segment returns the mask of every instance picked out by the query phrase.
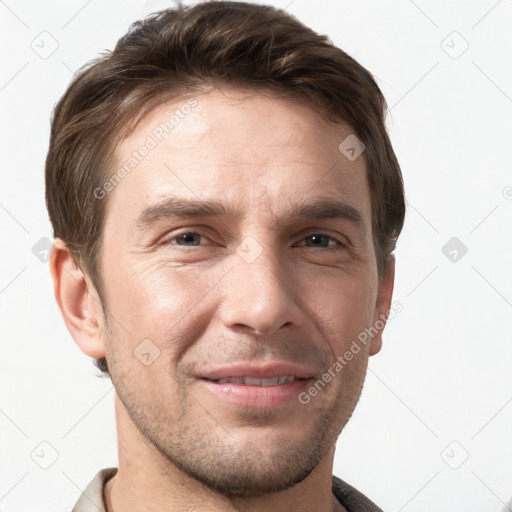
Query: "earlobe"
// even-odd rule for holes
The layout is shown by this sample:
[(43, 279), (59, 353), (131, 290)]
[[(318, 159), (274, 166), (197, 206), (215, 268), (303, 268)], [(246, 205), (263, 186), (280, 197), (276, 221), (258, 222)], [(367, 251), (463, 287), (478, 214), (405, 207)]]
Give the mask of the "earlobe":
[(394, 284), (395, 272), (395, 260), (394, 255), (390, 255), (386, 263), (386, 270), (379, 287), (376, 304), (374, 320), (374, 328), (378, 331), (372, 339), (369, 354), (371, 356), (376, 354), (382, 349), (382, 335), (384, 330), (391, 305)]
[(92, 358), (100, 358), (105, 357), (104, 343), (102, 335), (101, 306), (96, 292), (76, 262), (74, 257), (65, 243), (61, 239), (55, 238), (50, 259), (50, 270), (54, 286), (54, 295), (68, 330), (82, 351)]

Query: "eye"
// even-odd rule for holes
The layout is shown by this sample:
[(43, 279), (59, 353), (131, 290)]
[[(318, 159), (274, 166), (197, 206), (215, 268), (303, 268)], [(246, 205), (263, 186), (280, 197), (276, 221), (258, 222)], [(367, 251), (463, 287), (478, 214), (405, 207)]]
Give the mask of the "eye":
[[(199, 244), (201, 239), (208, 240), (205, 236), (195, 232), (184, 232), (174, 236), (167, 239), (163, 241), (163, 243), (173, 245), (178, 245), (184, 247), (197, 247)], [(175, 239), (178, 242), (174, 243)]]
[(346, 246), (342, 242), (335, 238), (329, 235), (319, 233), (315, 233), (307, 236), (302, 239), (305, 241), (309, 240), (313, 243), (307, 247), (331, 248), (337, 246), (341, 248)]
[[(167, 238), (162, 241), (162, 243), (187, 248), (191, 248), (198, 247), (203, 240), (203, 243), (209, 239), (202, 234), (195, 232), (184, 232)], [(333, 236), (321, 233), (314, 233), (303, 238), (301, 242), (305, 241), (308, 248), (322, 248), (326, 249), (341, 248), (346, 248), (345, 244)]]

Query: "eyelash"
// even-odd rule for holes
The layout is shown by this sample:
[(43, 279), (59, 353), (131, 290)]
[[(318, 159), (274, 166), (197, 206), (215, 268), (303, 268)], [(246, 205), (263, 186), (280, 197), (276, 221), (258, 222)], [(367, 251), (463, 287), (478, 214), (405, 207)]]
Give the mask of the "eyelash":
[[(192, 249), (199, 246), (184, 246), (177, 244), (171, 242), (176, 239), (185, 235), (198, 235), (207, 239), (209, 238), (199, 232), (189, 231), (184, 231), (184, 232), (176, 234), (172, 237), (165, 239), (161, 244), (168, 245), (174, 245), (188, 249)], [(305, 236), (300, 240), (302, 241), (306, 239), (314, 236), (325, 237), (330, 241), (334, 241), (338, 247), (333, 246), (329, 247), (317, 247), (323, 249), (334, 249), (338, 248), (341, 249), (346, 248), (345, 244), (336, 238), (328, 234), (319, 232), (315, 232)], [(315, 248), (314, 246), (307, 248)]]

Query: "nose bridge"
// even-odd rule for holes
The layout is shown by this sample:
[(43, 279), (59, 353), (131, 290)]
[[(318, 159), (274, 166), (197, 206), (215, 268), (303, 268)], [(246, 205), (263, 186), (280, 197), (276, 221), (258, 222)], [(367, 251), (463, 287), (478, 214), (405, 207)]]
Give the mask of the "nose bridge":
[(286, 262), (276, 249), (272, 237), (254, 236), (247, 236), (237, 247), (233, 256), (233, 269), (229, 274), (225, 283), (225, 293), (221, 311), (222, 321), (229, 327), (244, 326), (260, 334), (269, 334), (286, 325), (300, 325), (302, 321), (302, 312), (293, 293), (293, 283), (286, 279), (287, 273)]

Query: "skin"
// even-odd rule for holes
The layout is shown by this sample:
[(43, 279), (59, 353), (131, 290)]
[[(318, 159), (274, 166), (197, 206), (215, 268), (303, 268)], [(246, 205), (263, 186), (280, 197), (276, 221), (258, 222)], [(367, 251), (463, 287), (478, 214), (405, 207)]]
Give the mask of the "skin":
[[(341, 141), (352, 132), (349, 126), (329, 123), (311, 107), (290, 100), (225, 87), (195, 96), (199, 104), (109, 193), (100, 267), (106, 288), (106, 322), (93, 284), (75, 263), (63, 241), (56, 239), (51, 264), (55, 295), (69, 331), (84, 353), (94, 358), (106, 356), (116, 390), (115, 402), (119, 453), (119, 472), (105, 486), (107, 510), (290, 511), (323, 511), (344, 510), (330, 492), (336, 439), (351, 416), (360, 395), (369, 357), (380, 350), (382, 330), (306, 406), (295, 399), (277, 407), (257, 409), (226, 403), (195, 377), (203, 370), (240, 361), (288, 361), (309, 367), (318, 379), (351, 345), (358, 335), (389, 310), (394, 282), (394, 260), (390, 256), (387, 273), (379, 284), (371, 231), (371, 205), (364, 155), (351, 162), (337, 149)], [(143, 231), (136, 228), (138, 216), (149, 203), (171, 195), (192, 199), (216, 199), (234, 208), (236, 216), (165, 218)], [(359, 211), (367, 229), (364, 233), (349, 219), (291, 219), (289, 209), (300, 200), (309, 201), (319, 197), (341, 200)], [(155, 128), (186, 100), (165, 103), (154, 109), (116, 149), (117, 164), (121, 166)], [(150, 339), (161, 354), (147, 367), (133, 353), (143, 339)], [(235, 251), (249, 235), (256, 240), (262, 253), (250, 264)], [(188, 232), (198, 233), (187, 238), (175, 238)]]

